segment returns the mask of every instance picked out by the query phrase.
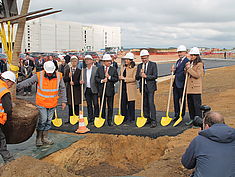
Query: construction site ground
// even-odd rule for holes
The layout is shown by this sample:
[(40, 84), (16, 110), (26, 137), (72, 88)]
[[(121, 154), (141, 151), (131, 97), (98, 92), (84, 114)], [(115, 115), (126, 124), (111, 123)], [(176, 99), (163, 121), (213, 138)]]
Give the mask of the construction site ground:
[[(22, 176), (27, 177), (32, 176), (36, 177), (43, 176), (89, 176), (94, 177), (117, 176), (140, 176), (163, 177), (187, 177), (192, 171), (184, 169), (180, 162), (183, 153), (190, 142), (198, 133), (199, 129), (191, 128), (176, 136), (162, 136), (154, 139), (149, 137), (144, 137), (129, 135), (90, 134), (86, 134), (85, 137), (68, 147), (52, 154), (40, 160), (24, 156), (2, 167), (0, 173), (3, 177)], [(228, 125), (235, 127), (235, 106), (235, 66), (230, 66), (206, 70), (203, 82), (203, 103), (212, 107), (212, 110), (217, 111), (223, 114)], [(156, 103), (158, 111), (165, 111), (166, 107), (169, 88), (169, 79), (158, 84), (158, 90), (155, 96)], [(136, 104), (136, 109), (140, 109), (140, 98)], [(173, 112), (173, 105), (171, 102), (170, 111)], [(118, 105), (116, 97), (115, 99), (115, 108)], [(53, 133), (59, 133), (55, 131)]]

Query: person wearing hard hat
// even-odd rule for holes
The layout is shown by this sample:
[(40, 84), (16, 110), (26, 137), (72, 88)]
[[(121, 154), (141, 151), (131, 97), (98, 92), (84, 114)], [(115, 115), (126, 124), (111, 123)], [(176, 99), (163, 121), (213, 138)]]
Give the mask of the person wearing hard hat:
[(107, 122), (109, 126), (112, 126), (113, 111), (114, 95), (115, 94), (114, 85), (118, 80), (118, 74), (117, 70), (113, 67), (111, 65), (112, 59), (110, 55), (109, 54), (105, 54), (102, 59), (103, 63), (104, 62), (103, 66), (99, 67), (97, 70), (95, 78), (98, 85), (98, 92), (101, 97), (99, 98), (102, 98), (104, 83), (106, 83), (106, 87), (103, 105), (102, 116), (102, 118), (106, 118), (106, 103), (107, 101), (108, 109)]
[[(180, 115), (180, 105), (182, 101), (183, 91), (185, 80), (185, 71), (184, 71), (186, 63), (190, 61), (189, 60), (187, 57), (187, 49), (184, 45), (180, 45), (177, 49), (177, 51), (179, 58), (176, 62), (176, 64), (172, 66), (171, 71), (174, 73), (175, 77), (173, 84), (173, 89), (174, 107), (174, 113), (175, 111), (174, 119), (172, 120), (177, 121)], [(184, 103), (182, 113), (182, 117), (184, 117), (185, 113), (186, 101), (184, 101)]]
[(135, 90), (137, 90), (137, 87), (135, 77), (137, 68), (136, 68), (134, 60), (134, 54), (130, 52), (129, 52), (122, 58), (125, 62), (124, 66), (122, 67), (121, 67), (119, 79), (122, 83), (122, 87), (121, 104), (121, 115), (125, 116), (124, 122), (128, 121), (133, 122), (135, 121), (135, 106), (136, 94)]
[(16, 83), (16, 77), (14, 73), (10, 71), (6, 71), (2, 73), (0, 77), (0, 145), (1, 143), (0, 149), (0, 153), (5, 163), (9, 162), (15, 159), (13, 157), (7, 149), (6, 139), (4, 134), (2, 130), (2, 126), (6, 123), (7, 119), (10, 119), (12, 116), (12, 107), (11, 94), (9, 89)]
[(85, 59), (86, 68), (83, 69), (83, 78), (81, 78), (80, 84), (83, 84), (85, 99), (86, 97), (88, 116), (88, 120), (89, 122), (93, 122), (95, 118), (95, 117), (99, 117), (99, 113), (98, 94), (98, 90), (95, 78), (97, 67), (92, 63), (94, 63), (93, 59), (91, 55), (87, 55), (86, 54)]
[(200, 52), (198, 48), (197, 47), (193, 47), (190, 51), (189, 53), (190, 55), (190, 62), (187, 62), (186, 65), (185, 69), (189, 76), (188, 75), (187, 90), (186, 89), (187, 96), (188, 108), (190, 117), (190, 121), (186, 123), (186, 125), (190, 125), (193, 124), (194, 117), (197, 116), (202, 117), (202, 112), (200, 109), (201, 103), (202, 103), (201, 99), (202, 89), (202, 79), (204, 72), (204, 65), (200, 56)]
[(144, 81), (144, 88), (143, 92), (144, 96), (144, 117), (148, 119), (148, 123), (149, 121), (151, 124), (150, 128), (155, 128), (156, 126), (156, 110), (154, 100), (154, 94), (157, 89), (156, 82), (157, 77), (158, 79), (158, 73), (157, 64), (154, 62), (149, 61), (149, 52), (146, 50), (141, 50), (140, 55), (142, 62), (137, 66), (136, 79), (138, 81), (140, 81), (139, 84), (140, 91), (142, 92), (141, 88), (142, 84), (141, 80), (143, 77)]
[(62, 110), (64, 110), (66, 106), (66, 102), (67, 102), (65, 85), (63, 80), (62, 73), (55, 71), (56, 68), (53, 62), (54, 61), (48, 61), (44, 63), (44, 70), (36, 73), (30, 78), (18, 84), (17, 85), (17, 90), (21, 90), (22, 88), (27, 87), (34, 84), (35, 83), (37, 83), (36, 104), (40, 113), (38, 122), (36, 130), (37, 130), (36, 141), (36, 146), (49, 145), (53, 144), (53, 142), (48, 136), (48, 131), (51, 127), (51, 121), (53, 117), (56, 108), (58, 104), (58, 100), (60, 96), (61, 98), (62, 106)]
[[(68, 102), (67, 102), (69, 109), (69, 116), (73, 116), (73, 107), (71, 106), (74, 106), (74, 110), (76, 115), (79, 115), (79, 104), (81, 104), (81, 85), (80, 83), (81, 69), (78, 68), (78, 59), (76, 56), (72, 56), (70, 60), (71, 66), (68, 70), (67, 68), (64, 75), (64, 81), (66, 86), (67, 98)], [(73, 87), (73, 95), (74, 105), (72, 105), (72, 101), (71, 86)], [(65, 123), (69, 123), (69, 118), (68, 121)], [(71, 79), (72, 77), (72, 81)]]

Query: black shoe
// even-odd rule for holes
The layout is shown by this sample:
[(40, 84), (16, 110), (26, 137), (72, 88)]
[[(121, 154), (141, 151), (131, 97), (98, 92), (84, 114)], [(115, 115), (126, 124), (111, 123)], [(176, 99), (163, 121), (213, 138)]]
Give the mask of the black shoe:
[(150, 128), (155, 128), (157, 126), (156, 122), (152, 122)]
[(112, 122), (110, 121), (108, 121), (108, 126), (113, 126)]
[(175, 122), (180, 118), (178, 117), (174, 117), (173, 120)]

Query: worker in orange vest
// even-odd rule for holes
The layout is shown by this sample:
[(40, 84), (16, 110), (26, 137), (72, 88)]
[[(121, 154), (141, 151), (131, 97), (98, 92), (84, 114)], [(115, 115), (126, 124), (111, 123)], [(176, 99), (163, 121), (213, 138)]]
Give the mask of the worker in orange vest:
[(21, 90), (22, 88), (27, 87), (34, 84), (36, 81), (37, 83), (36, 104), (39, 110), (40, 114), (37, 127), (36, 146), (48, 145), (52, 145), (54, 142), (50, 139), (48, 137), (48, 131), (51, 127), (51, 121), (53, 117), (56, 108), (58, 104), (59, 94), (60, 94), (62, 105), (62, 110), (64, 110), (66, 106), (66, 102), (67, 102), (65, 85), (63, 80), (62, 73), (55, 71), (55, 66), (53, 62), (52, 61), (48, 61), (44, 63), (44, 70), (38, 72), (30, 78), (18, 84), (17, 85), (17, 90)]
[(16, 77), (14, 73), (10, 71), (6, 71), (2, 73), (0, 79), (0, 153), (5, 163), (9, 162), (15, 159), (13, 157), (7, 149), (6, 140), (5, 136), (2, 130), (2, 126), (6, 123), (7, 119), (12, 117), (12, 105), (11, 96), (9, 88), (11, 88), (16, 81)]

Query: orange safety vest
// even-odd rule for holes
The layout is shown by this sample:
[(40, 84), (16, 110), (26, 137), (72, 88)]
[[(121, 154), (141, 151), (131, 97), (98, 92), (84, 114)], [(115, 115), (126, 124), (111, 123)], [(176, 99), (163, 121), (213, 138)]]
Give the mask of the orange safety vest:
[(2, 80), (0, 80), (0, 124), (4, 125), (7, 120), (7, 115), (4, 111), (4, 109), (2, 105), (2, 101), (1, 100), (4, 95), (9, 92), (11, 91), (9, 90), (7, 84)]
[(56, 72), (56, 75), (57, 77), (50, 80), (43, 75), (45, 75), (45, 71), (39, 71), (41, 72), (37, 72), (37, 78), (38, 80), (36, 98), (36, 105), (47, 108), (52, 108), (57, 107), (59, 95), (58, 97), (59, 89), (59, 84), (62, 78), (62, 73)]

